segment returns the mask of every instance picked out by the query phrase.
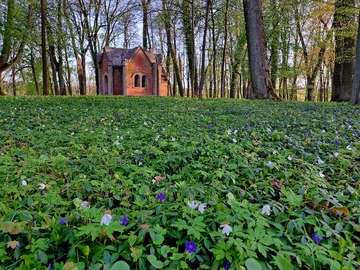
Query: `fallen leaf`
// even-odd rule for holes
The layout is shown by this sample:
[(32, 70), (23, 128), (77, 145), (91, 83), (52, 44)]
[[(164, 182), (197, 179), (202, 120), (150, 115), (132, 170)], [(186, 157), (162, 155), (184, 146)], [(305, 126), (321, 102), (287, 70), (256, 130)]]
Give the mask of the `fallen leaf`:
[(106, 209), (104, 212), (104, 214), (110, 214), (111, 216), (112, 211), (110, 209)]
[(12, 247), (10, 248), (15, 249), (18, 245), (19, 247), (19, 242), (15, 240), (14, 241), (10, 241), (7, 243), (7, 247)]
[(162, 181), (166, 179), (166, 176), (155, 176), (155, 178), (154, 178), (157, 183), (159, 184), (161, 180)]
[(141, 224), (139, 227), (143, 229), (148, 229), (149, 227), (149, 225), (147, 224)]
[(305, 140), (305, 142), (310, 143), (311, 142), (311, 138), (309, 137), (308, 136)]
[(272, 179), (271, 185), (276, 187), (280, 189), (282, 188), (282, 186), (281, 182), (278, 181), (274, 179), (273, 181)]
[(341, 214), (339, 215), (343, 214), (348, 216), (350, 214), (348, 208), (344, 206), (339, 207), (335, 206), (330, 209), (334, 211), (335, 211), (339, 213)]

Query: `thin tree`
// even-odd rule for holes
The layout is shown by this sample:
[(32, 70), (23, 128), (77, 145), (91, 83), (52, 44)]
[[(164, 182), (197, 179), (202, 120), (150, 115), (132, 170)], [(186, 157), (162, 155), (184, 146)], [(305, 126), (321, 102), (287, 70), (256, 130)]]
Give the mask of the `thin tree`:
[(352, 105), (356, 105), (359, 104), (360, 86), (360, 15), (359, 13), (358, 31), (357, 35), (356, 52), (354, 74), (352, 85), (351, 103)]
[(201, 70), (200, 78), (199, 93), (199, 98), (202, 99), (203, 97), (203, 90), (205, 78), (205, 61), (206, 45), (207, 33), (208, 25), (208, 21), (210, 5), (211, 0), (206, 0), (206, 9), (204, 30), (202, 47), (202, 51)]
[(243, 0), (246, 29), (249, 62), (251, 79), (253, 92), (251, 97), (256, 99), (279, 98), (274, 91), (271, 81), (266, 52), (266, 44), (265, 40), (263, 19), (262, 12), (262, 0)]
[(41, 38), (42, 42), (41, 44), (42, 50), (42, 54), (43, 82), (43, 95), (47, 95), (49, 94), (48, 87), (48, 82), (47, 65), (47, 61), (46, 42), (46, 0), (41, 0)]

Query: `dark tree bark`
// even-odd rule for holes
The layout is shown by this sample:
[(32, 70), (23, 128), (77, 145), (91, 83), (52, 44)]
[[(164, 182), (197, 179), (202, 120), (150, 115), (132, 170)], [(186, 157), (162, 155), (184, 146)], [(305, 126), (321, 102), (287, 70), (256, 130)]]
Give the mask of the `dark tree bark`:
[(353, 80), (352, 85), (351, 104), (353, 105), (357, 105), (359, 104), (360, 86), (360, 15), (359, 13), (358, 31), (357, 36), (356, 51), (355, 64)]
[(43, 95), (47, 95), (49, 94), (48, 85), (47, 63), (46, 41), (46, 1), (48, 0), (41, 0), (41, 35), (42, 45), (41, 43), (42, 51), (42, 58), (43, 78)]
[(143, 16), (143, 31), (142, 35), (143, 41), (143, 47), (145, 50), (149, 49), (148, 46), (148, 35), (149, 31), (148, 16), (148, 8), (150, 4), (151, 0), (141, 0)]
[(216, 26), (215, 20), (215, 16), (213, 7), (213, 3), (211, 1), (211, 5), (212, 5), (210, 10), (211, 12), (212, 31), (212, 38), (213, 56), (212, 66), (213, 80), (213, 95), (212, 93), (211, 97), (217, 97), (217, 82), (216, 65), (216, 61), (217, 53), (216, 55), (217, 49), (216, 47), (217, 41), (215, 29), (215, 24)]
[(183, 30), (185, 41), (186, 50), (188, 63), (190, 80), (190, 86), (189, 91), (191, 91), (191, 96), (198, 94), (197, 73), (196, 68), (196, 53), (195, 49), (194, 26), (194, 0), (189, 1), (187, 0), (183, 0), (182, 7), (183, 15), (182, 13)]
[[(182, 79), (180, 73), (179, 67), (177, 62), (176, 55), (174, 51), (173, 45), (171, 41), (172, 40), (171, 35), (171, 30), (170, 17), (166, 4), (166, 0), (162, 0), (162, 4), (164, 15), (164, 21), (166, 33), (168, 50), (170, 53), (174, 69), (175, 77), (177, 85), (178, 85), (179, 91), (180, 96), (184, 97), (184, 91), (182, 83)], [(174, 95), (175, 93), (175, 87), (174, 89)], [(175, 80), (174, 83), (175, 85)]]
[(335, 5), (334, 21), (333, 25), (335, 29), (335, 61), (332, 88), (332, 92), (331, 101), (350, 101), (351, 96), (352, 80), (354, 55), (353, 50), (355, 46), (355, 37), (343, 34), (355, 23), (355, 16), (348, 10), (355, 7), (355, 0), (336, 0)]
[(266, 47), (262, 11), (262, 0), (243, 0), (244, 12), (245, 18), (248, 49), (249, 64), (253, 91), (252, 98), (259, 99), (275, 98), (279, 99), (275, 92), (271, 83), (269, 69), (266, 52)]
[(206, 46), (207, 33), (208, 25), (208, 18), (210, 6), (210, 0), (206, 0), (206, 8), (205, 21), (203, 38), (202, 51), (201, 70), (200, 80), (199, 91), (199, 98), (202, 99), (203, 97), (203, 91), (205, 76), (205, 64)]
[(225, 88), (225, 73), (226, 55), (227, 46), (228, 34), (228, 14), (229, 4), (229, 0), (226, 0), (225, 6), (224, 23), (225, 27), (224, 38), (224, 42), (222, 54), (221, 73), (221, 97), (225, 97), (226, 93)]

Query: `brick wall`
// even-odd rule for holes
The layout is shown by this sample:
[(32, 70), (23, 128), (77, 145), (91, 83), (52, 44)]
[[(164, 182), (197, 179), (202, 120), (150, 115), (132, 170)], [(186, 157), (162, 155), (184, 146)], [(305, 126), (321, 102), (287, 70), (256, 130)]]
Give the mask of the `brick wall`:
[[(143, 52), (141, 49), (128, 65), (127, 76), (127, 95), (134, 96), (152, 95), (153, 94), (152, 83), (152, 73), (151, 64), (147, 57)], [(134, 84), (134, 77), (137, 73), (141, 76), (146, 75), (147, 77), (147, 86), (146, 88), (140, 87), (135, 87)], [(140, 86), (141, 84), (141, 79), (140, 81)]]

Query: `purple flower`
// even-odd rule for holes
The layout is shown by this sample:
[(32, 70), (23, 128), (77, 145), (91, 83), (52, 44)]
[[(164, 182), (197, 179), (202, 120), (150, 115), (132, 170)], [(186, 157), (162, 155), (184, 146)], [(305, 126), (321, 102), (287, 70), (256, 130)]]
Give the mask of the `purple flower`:
[(284, 237), (286, 236), (286, 233), (284, 232), (283, 231), (281, 236)]
[(38, 255), (37, 260), (40, 261), (41, 259), (41, 255)]
[(137, 155), (137, 160), (142, 160), (143, 158), (142, 154), (141, 156), (140, 154), (138, 157)]
[(62, 225), (66, 225), (67, 221), (66, 217), (64, 217), (60, 219), (59, 224)]
[(128, 221), (125, 215), (124, 216), (121, 220), (120, 226), (121, 225), (122, 226), (126, 226), (128, 223)]
[(339, 145), (340, 144), (338, 140), (335, 140), (334, 144), (335, 142), (335, 145)]
[(159, 193), (156, 197), (161, 203), (165, 198), (165, 194), (164, 193)]
[(189, 241), (185, 242), (185, 251), (191, 253), (195, 252), (197, 248), (197, 246), (193, 240), (191, 241)]
[(51, 270), (52, 268), (51, 263), (49, 263), (48, 266), (48, 270)]
[(214, 127), (211, 125), (209, 125), (208, 128), (210, 128), (210, 129)]
[(321, 244), (320, 243), (323, 239), (324, 238), (320, 238), (316, 233), (317, 232), (315, 232), (312, 237), (312, 241), (313, 239), (317, 244)]
[(228, 261), (226, 261), (225, 264), (225, 270), (226, 270), (230, 269), (231, 263)]
[(210, 152), (209, 151), (209, 149), (206, 149), (206, 153)]
[(261, 156), (262, 158), (266, 158), (267, 157), (267, 153), (263, 151), (262, 153), (261, 151)]
[(13, 134), (14, 132), (14, 130), (10, 129), (10, 134)]

